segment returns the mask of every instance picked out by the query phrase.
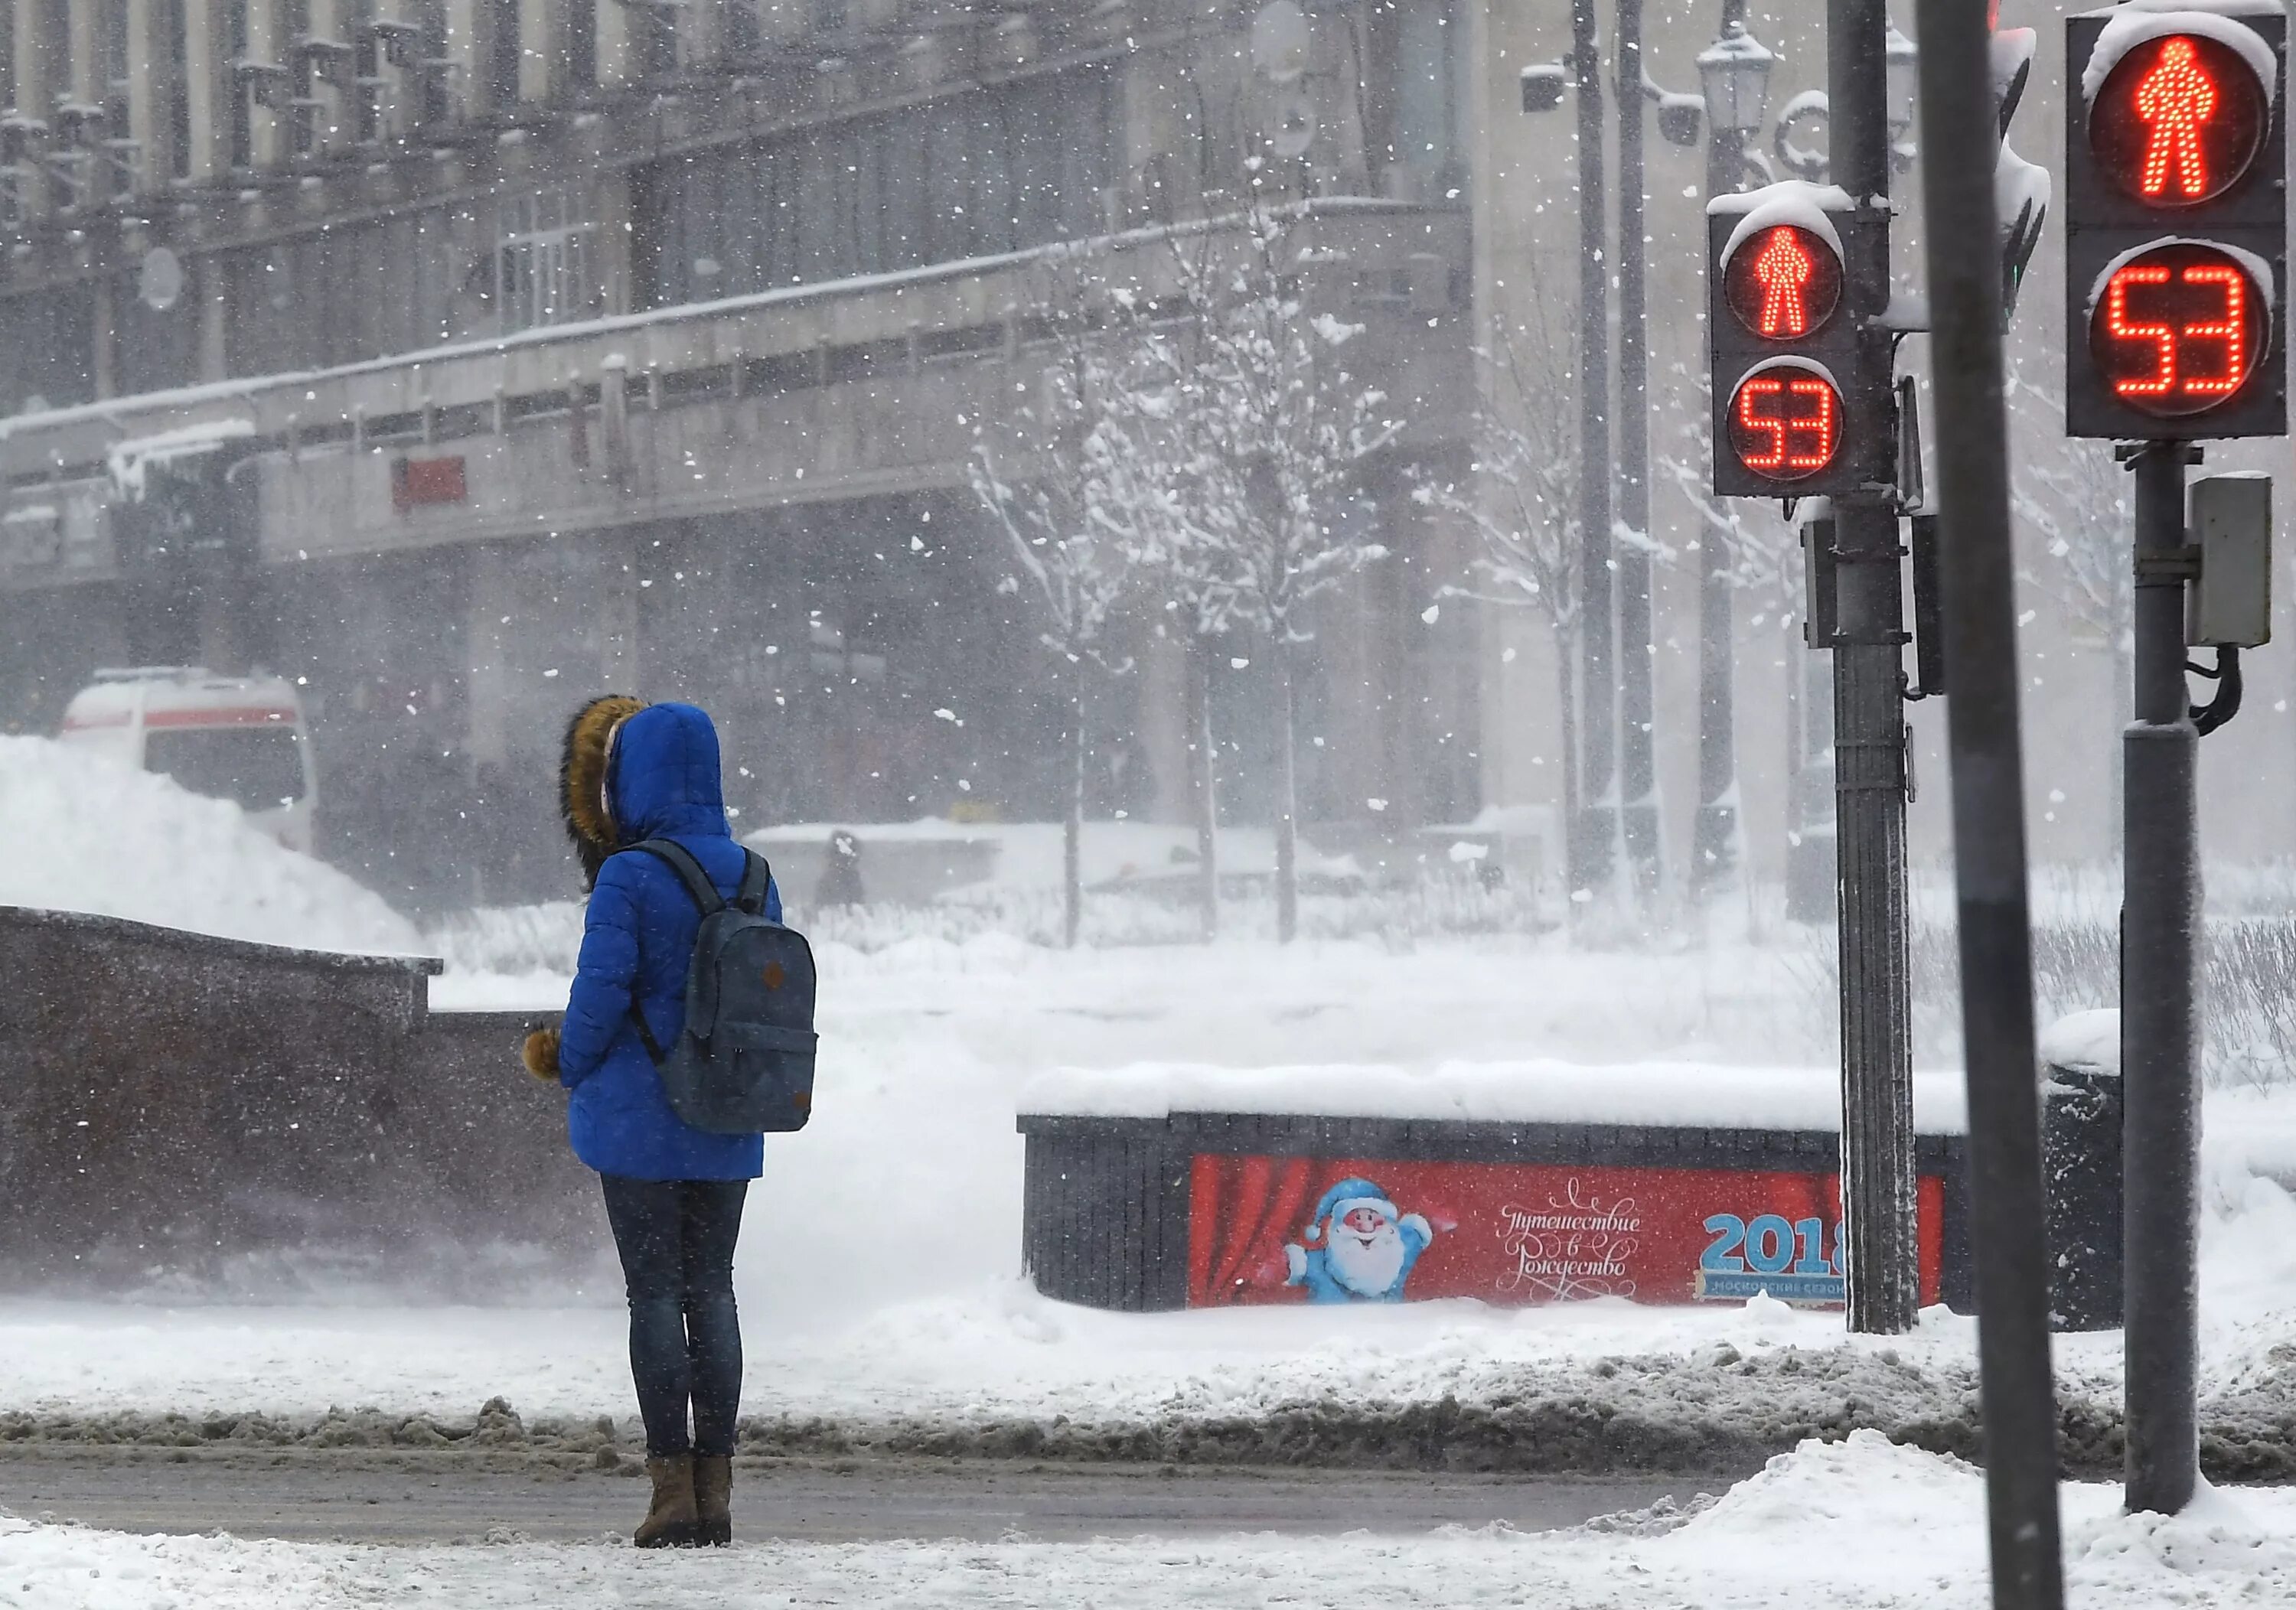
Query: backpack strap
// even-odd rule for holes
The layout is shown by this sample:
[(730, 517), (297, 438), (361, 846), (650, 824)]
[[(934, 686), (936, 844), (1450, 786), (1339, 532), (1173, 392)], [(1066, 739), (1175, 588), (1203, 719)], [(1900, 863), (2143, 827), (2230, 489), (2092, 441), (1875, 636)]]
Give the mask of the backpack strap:
[(766, 858), (744, 847), (746, 860), (744, 872), (734, 902), (734, 906), (754, 918), (765, 916), (767, 892), (771, 883), (770, 863)]
[(655, 838), (628, 847), (633, 851), (648, 854), (669, 865), (675, 870), (705, 917), (715, 912), (727, 904), (697, 860), (685, 848), (668, 838)]
[[(677, 875), (705, 917), (725, 908), (727, 903), (693, 855), (672, 839), (656, 838), (628, 846), (629, 851), (644, 853), (668, 864)], [(649, 1026), (634, 994), (627, 1014), (650, 1058), (658, 1068), (668, 1055)], [(742, 890), (746, 891), (750, 870), (746, 866)]]

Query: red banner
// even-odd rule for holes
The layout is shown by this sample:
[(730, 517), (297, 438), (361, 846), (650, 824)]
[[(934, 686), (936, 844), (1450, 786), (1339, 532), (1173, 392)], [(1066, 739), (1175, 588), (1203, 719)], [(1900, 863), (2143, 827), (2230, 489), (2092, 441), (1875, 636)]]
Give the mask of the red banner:
[[(1191, 1306), (1297, 1302), (1348, 1303), (1472, 1297), (1505, 1306), (1610, 1295), (1647, 1303), (1741, 1302), (1760, 1292), (1800, 1306), (1839, 1306), (1843, 1299), (1839, 1181), (1835, 1174), (1662, 1168), (1405, 1162), (1201, 1154), (1193, 1159), (1190, 1217)], [(1920, 1275), (1923, 1304), (1940, 1299), (1944, 1181), (1926, 1176), (1918, 1181)]]

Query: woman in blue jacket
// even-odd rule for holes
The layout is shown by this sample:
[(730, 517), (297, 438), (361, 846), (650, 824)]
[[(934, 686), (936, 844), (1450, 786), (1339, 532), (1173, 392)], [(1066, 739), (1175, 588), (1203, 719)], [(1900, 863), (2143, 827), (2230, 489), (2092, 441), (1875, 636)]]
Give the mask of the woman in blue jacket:
[[(631, 1367), (646, 1435), (652, 1502), (634, 1539), (641, 1548), (730, 1541), (730, 1477), (743, 1362), (731, 1270), (747, 1184), (761, 1173), (762, 1136), (711, 1134), (685, 1124), (672, 1110), (636, 1026), (640, 1012), (658, 1045), (674, 1044), (683, 1026), (685, 982), (701, 912), (671, 866), (650, 854), (615, 854), (651, 838), (668, 838), (691, 852), (725, 897), (734, 897), (748, 857), (732, 836), (722, 799), (718, 737), (707, 714), (689, 704), (651, 705), (619, 696), (594, 699), (570, 724), (560, 780), (563, 816), (591, 887), (579, 960), (562, 1029), (537, 1029), (523, 1048), (528, 1069), (568, 1088), (570, 1145), (582, 1162), (598, 1171), (628, 1294)], [(779, 892), (768, 885), (766, 916), (780, 920)]]

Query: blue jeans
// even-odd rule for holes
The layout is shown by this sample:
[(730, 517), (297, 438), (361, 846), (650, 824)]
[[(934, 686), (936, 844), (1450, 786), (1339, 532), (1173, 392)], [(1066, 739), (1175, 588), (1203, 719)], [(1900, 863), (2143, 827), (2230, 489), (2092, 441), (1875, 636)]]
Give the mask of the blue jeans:
[(729, 1455), (734, 1451), (743, 1360), (731, 1271), (748, 1181), (654, 1181), (604, 1174), (602, 1181), (607, 1213), (625, 1275), (629, 1311), (631, 1367), (650, 1455)]

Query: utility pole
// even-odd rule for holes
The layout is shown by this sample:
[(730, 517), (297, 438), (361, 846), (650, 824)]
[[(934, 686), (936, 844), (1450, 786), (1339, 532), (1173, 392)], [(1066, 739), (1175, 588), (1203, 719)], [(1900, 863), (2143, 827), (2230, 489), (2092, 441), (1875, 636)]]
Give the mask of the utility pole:
[(2196, 1386), (2197, 1332), (2198, 951), (2201, 894), (2195, 789), (2199, 733), (2190, 715), (2186, 682), (2185, 582), (2188, 576), (2184, 474), (2194, 450), (2183, 440), (2158, 440), (2125, 451), (2135, 476), (2135, 719), (2124, 732), (2124, 907), (2122, 927), (2122, 1035), (2125, 1127), (2131, 1140), (2124, 1154), (2127, 1500), (2129, 1509), (2177, 1513), (2191, 1501), (2198, 1482)]
[[(1702, 539), (1700, 573), (1700, 674), (1699, 805), (1693, 826), (1690, 875), (1693, 893), (1704, 896), (1728, 886), (1736, 870), (1737, 829), (1734, 791), (1734, 613), (1730, 575), (1732, 560), (1727, 545), (1710, 532)], [(1745, 170), (1745, 131), (1735, 116), (1718, 116), (1710, 103), (1705, 192), (1709, 198), (1738, 191)], [(1731, 43), (1744, 36), (1746, 0), (1725, 0), (1721, 39)]]
[[(2194, 529), (2187, 527), (2185, 475), (2198, 440), (2286, 436), (2288, 421), (2284, 329), (2287, 238), (2286, 11), (2275, 5), (2211, 13), (2186, 28), (2118, 30), (2101, 11), (2066, 19), (2068, 79), (2083, 92), (2066, 102), (2067, 435), (2115, 440), (2135, 475), (2134, 719), (2123, 737), (2122, 1067), (2124, 1102), (2126, 1503), (2132, 1511), (2180, 1512), (2197, 1491), (2196, 1377), (2201, 895), (2195, 779), (2199, 738), (2231, 719), (2239, 705), (2238, 650), (2269, 639), (2269, 485), (2250, 478), (2212, 478), (2195, 487)], [(2204, 711), (2188, 706), (2186, 646), (2217, 648), (2218, 693)], [(2200, 125), (2247, 137), (2202, 145)]]
[(1988, 33), (1980, 14), (1963, 0), (1920, 0), (1921, 125), (1927, 169), (1924, 194), (1936, 413), (1949, 746), (1979, 1328), (1980, 1383), (1995, 1610), (2062, 1610), (2063, 1598), (2039, 1115), (2036, 1085), (2015, 594), (2003, 388), (2001, 278), (1991, 257), (1969, 245), (1998, 237), (1995, 176), (1999, 161)]
[[(1834, 642), (1834, 713), (1843, 1120), (1841, 1153), (1849, 1320), (1852, 1331), (1896, 1335), (1915, 1327), (1919, 1302), (1910, 1036), (1910, 981), (1905, 832), (1906, 774), (1899, 531), (1894, 489), (1877, 483), (1834, 495), (1837, 633)], [(1873, 224), (1845, 240), (1844, 301), (1859, 325), (1860, 361), (1847, 383), (1865, 395), (1843, 398), (1851, 417), (1892, 417), (1893, 335), (1880, 323), (1891, 295), (1887, 203), (1890, 177), (1885, 0), (1827, 0), (1827, 32), (1833, 176)]]
[(1620, 184), (1619, 222), (1620, 323), (1620, 336), (1619, 521), (1633, 537), (1617, 553), (1621, 838), (1638, 894), (1646, 899), (1655, 893), (1662, 872), (1656, 789), (1652, 647), (1652, 567), (1650, 551), (1647, 281), (1644, 143), (1647, 116), (1643, 39), (1643, 0), (1619, 0), (1617, 57)]
[(1570, 875), (1573, 890), (1602, 890), (1619, 870), (1613, 866), (1619, 800), (1617, 678), (1615, 663), (1611, 469), (1609, 412), (1608, 278), (1611, 268), (1603, 247), (1606, 217), (1603, 121), (1596, 0), (1572, 0), (1573, 74), (1578, 126), (1580, 294), (1578, 371), (1580, 413), (1579, 514), (1581, 531), (1580, 797), (1568, 830)]

